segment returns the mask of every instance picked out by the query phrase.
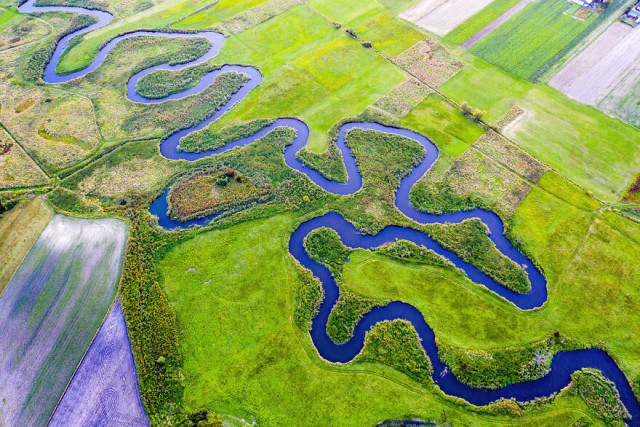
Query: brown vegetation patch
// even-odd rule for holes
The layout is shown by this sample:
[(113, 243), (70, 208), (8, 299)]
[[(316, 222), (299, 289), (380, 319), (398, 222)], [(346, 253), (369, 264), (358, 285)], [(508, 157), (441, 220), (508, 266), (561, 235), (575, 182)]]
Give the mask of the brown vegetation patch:
[(537, 182), (540, 178), (549, 168), (543, 163), (539, 161), (516, 145), (512, 143), (495, 132), (488, 130), (473, 146), (483, 153), (505, 165), (518, 174), (525, 177), (533, 182)]
[(237, 34), (248, 29), (256, 26), (302, 3), (297, 0), (272, 0), (254, 7), (244, 12), (238, 14), (222, 22), (225, 27), (234, 34)]
[(116, 198), (136, 194), (145, 194), (166, 184), (168, 177), (179, 169), (177, 164), (172, 165), (167, 161), (156, 158), (149, 159), (134, 159), (115, 165), (103, 165), (95, 170), (77, 185), (85, 194), (112, 198)]
[(405, 116), (414, 108), (422, 102), (433, 91), (427, 86), (412, 78), (400, 84), (387, 94), (374, 103), (374, 106), (397, 117), (401, 118)]
[(635, 180), (632, 184), (627, 190), (622, 199), (622, 201), (629, 202), (640, 202), (640, 175), (638, 175)]
[(181, 220), (188, 220), (200, 216), (207, 216), (227, 208), (249, 203), (259, 197), (274, 193), (272, 185), (258, 186), (235, 170), (228, 168), (224, 169), (204, 172), (185, 179), (172, 189), (169, 198), (171, 215)]
[(581, 20), (585, 20), (590, 17), (593, 12), (592, 10), (584, 7), (582, 7), (572, 15), (574, 17)]
[(438, 87), (444, 83), (456, 74), (463, 68), (463, 64), (450, 55), (442, 46), (435, 41), (430, 39), (426, 39), (417, 43), (398, 56), (394, 63), (415, 75), (423, 82), (432, 87)]
[(504, 130), (506, 126), (512, 123), (520, 117), (526, 113), (526, 112), (520, 105), (514, 104), (507, 113), (506, 113), (493, 125), (500, 133)]
[(49, 30), (45, 24), (37, 19), (27, 18), (22, 21), (0, 33), (0, 49), (5, 49), (32, 42), (33, 41), (41, 39), (49, 33)]
[(447, 156), (441, 155), (436, 163), (428, 173), (418, 181), (411, 192), (411, 199), (415, 206), (424, 211), (435, 213), (452, 212), (471, 209), (477, 207), (493, 211), (506, 220), (512, 217), (516, 209), (525, 198), (531, 189), (530, 184), (489, 157), (474, 149), (469, 149), (455, 161)]

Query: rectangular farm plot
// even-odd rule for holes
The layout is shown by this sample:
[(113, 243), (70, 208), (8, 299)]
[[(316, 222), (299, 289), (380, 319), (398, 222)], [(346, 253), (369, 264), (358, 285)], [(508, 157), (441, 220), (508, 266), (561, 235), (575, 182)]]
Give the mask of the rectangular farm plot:
[(149, 424), (141, 399), (138, 384), (136, 368), (127, 332), (127, 327), (119, 300), (112, 308), (73, 377), (48, 425), (53, 426), (91, 425), (97, 419), (108, 419), (117, 425), (138, 426), (148, 426)]
[(456, 28), (464, 22), (493, 2), (495, 0), (423, 0), (400, 14), (400, 17), (406, 19), (423, 28), (439, 36), (444, 36)]
[(590, 105), (596, 105), (598, 99), (606, 95), (624, 75), (626, 70), (640, 59), (640, 27), (632, 28), (622, 23), (616, 22), (560, 71), (549, 83), (553, 87), (561, 91), (570, 97)]
[(572, 5), (565, 0), (542, 0), (530, 4), (512, 18), (503, 23), (497, 28), (470, 48), (470, 52), (483, 59), (519, 77), (526, 79), (533, 79), (553, 64), (569, 49), (582, 39), (602, 21), (604, 14), (593, 14), (587, 19), (583, 21), (565, 13)]
[(45, 425), (100, 325), (115, 295), (126, 241), (126, 223), (116, 219), (85, 220), (58, 215), (52, 219), (25, 259), (0, 298), (0, 322), (3, 332), (0, 342), (2, 353), (0, 360), (0, 425), (16, 426)]

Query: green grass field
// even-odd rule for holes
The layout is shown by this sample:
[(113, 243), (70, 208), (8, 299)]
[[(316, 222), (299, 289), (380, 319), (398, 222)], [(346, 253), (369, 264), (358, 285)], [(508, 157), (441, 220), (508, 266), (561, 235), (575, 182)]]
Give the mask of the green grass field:
[[(185, 361), (185, 404), (194, 409), (206, 407), (219, 413), (271, 425), (296, 424), (303, 418), (306, 425), (370, 425), (384, 419), (416, 418), (442, 420), (445, 412), (449, 422), (491, 425), (508, 421), (508, 416), (467, 413), (463, 406), (448, 401), (384, 366), (352, 363), (345, 366), (333, 366), (319, 360), (310, 342), (291, 322), (290, 315), (295, 304), (291, 295), (296, 285), (295, 268), (287, 253), (287, 232), (296, 220), (289, 215), (271, 219), (239, 225), (226, 230), (203, 233), (171, 250), (158, 264), (162, 284), (177, 313), (179, 326), (185, 330), (180, 339)], [(509, 342), (517, 343), (539, 338), (553, 329), (546, 315), (523, 315), (508, 305), (497, 303), (484, 292), (437, 269), (411, 268), (368, 253), (356, 253), (347, 267), (347, 281), (369, 292), (390, 295), (415, 302), (422, 301), (428, 306), (423, 311), (439, 332), (453, 343), (476, 347), (491, 348)], [(581, 402), (567, 395), (548, 406), (527, 413), (519, 422), (539, 425), (570, 424), (589, 413)], [(479, 323), (471, 331), (465, 316), (470, 316)], [(445, 317), (455, 324), (449, 324), (439, 313), (440, 308), (451, 315)], [(439, 291), (425, 293), (424, 284)], [(198, 272), (184, 272), (195, 265)], [(591, 414), (586, 418), (598, 423)], [(455, 295), (447, 301), (446, 295)], [(462, 321), (465, 327), (457, 328)]]
[[(495, 122), (515, 104), (521, 105), (529, 114), (507, 132), (508, 136), (525, 149), (604, 201), (614, 201), (620, 197), (637, 172), (638, 157), (635, 141), (640, 135), (639, 131), (594, 109), (562, 96), (546, 85), (534, 84), (515, 77), (481, 60), (472, 59), (463, 70), (441, 87), (443, 93), (459, 102), (466, 102), (472, 106), (487, 110), (486, 121)], [(483, 90), (477, 90), (479, 80), (483, 85)]]
[(515, 16), (503, 24), (473, 46), (470, 51), (479, 57), (500, 67), (519, 77), (526, 79), (532, 78), (560, 52), (578, 38), (583, 36), (583, 31), (588, 30), (593, 22), (597, 22), (599, 18), (597, 14), (593, 14), (587, 20), (582, 21), (563, 13), (572, 6), (565, 0), (544, 0), (531, 4)]

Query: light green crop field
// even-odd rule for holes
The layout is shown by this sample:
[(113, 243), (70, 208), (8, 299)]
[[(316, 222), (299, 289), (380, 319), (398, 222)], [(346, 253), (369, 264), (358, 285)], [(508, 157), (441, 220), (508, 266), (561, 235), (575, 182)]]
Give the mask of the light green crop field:
[(596, 21), (600, 19), (596, 13), (583, 21), (575, 18), (564, 12), (572, 6), (565, 0), (544, 0), (538, 2), (530, 3), (525, 9), (503, 24), (473, 46), (470, 51), (479, 57), (493, 63), (519, 77), (526, 79), (532, 78), (541, 68), (552, 61), (557, 54), (579, 37)]
[[(63, 84), (44, 84), (39, 78), (58, 36), (77, 23), (69, 13), (43, 13), (32, 19), (16, 12), (17, 0), (0, 0), (0, 40), (10, 40), (24, 21), (33, 24), (29, 39), (0, 52), (0, 127), (6, 135), (0, 145), (0, 165), (10, 165), (10, 150), (19, 149), (50, 178), (50, 184), (0, 189), (0, 245), (8, 267), (0, 270), (0, 289), (7, 283), (54, 211), (85, 217), (117, 217), (127, 221), (130, 233), (118, 292), (128, 324), (143, 403), (152, 425), (214, 425), (220, 418), (231, 425), (373, 425), (385, 421), (419, 419), (455, 425), (609, 425), (623, 422), (600, 390), (567, 388), (554, 397), (526, 403), (504, 400), (479, 408), (442, 393), (428, 375), (430, 365), (412, 334), (392, 323), (373, 330), (359, 358), (345, 364), (328, 363), (316, 352), (308, 327), (321, 294), (316, 281), (289, 255), (289, 237), (302, 222), (334, 210), (364, 233), (374, 234), (390, 224), (421, 230), (483, 271), (493, 271), (507, 288), (524, 267), (504, 258), (476, 219), (460, 225), (423, 225), (412, 221), (396, 208), (395, 194), (400, 182), (421, 159), (423, 148), (409, 140), (372, 131), (351, 131), (346, 139), (363, 179), (363, 188), (349, 196), (332, 195), (286, 164), (282, 152), (294, 139), (293, 130), (279, 128), (250, 145), (192, 162), (171, 160), (160, 154), (159, 143), (169, 135), (202, 122), (227, 102), (250, 78), (226, 72), (197, 95), (153, 104), (128, 101), (126, 85), (132, 75), (159, 63), (195, 61), (209, 48), (202, 39), (143, 37), (119, 42), (94, 72)], [(479, 208), (492, 211), (503, 221), (507, 239), (541, 269), (547, 281), (548, 299), (539, 309), (523, 310), (476, 283), (433, 253), (399, 240), (377, 250), (349, 250), (347, 257), (322, 239), (315, 249), (339, 257), (331, 269), (342, 293), (328, 324), (342, 339), (371, 308), (396, 300), (416, 306), (435, 333), (440, 356), (462, 383), (487, 387), (539, 378), (546, 372), (528, 372), (531, 364), (558, 351), (596, 346), (609, 354), (625, 374), (640, 400), (640, 342), (634, 329), (640, 322), (640, 223), (634, 220), (637, 207), (621, 200), (640, 172), (640, 130), (573, 100), (535, 79), (607, 17), (593, 15), (584, 22), (564, 13), (572, 7), (566, 0), (538, 0), (468, 50), (458, 46), (518, 1), (496, 0), (441, 40), (397, 16), (418, 0), (47, 0), (51, 3), (102, 8), (114, 15), (112, 23), (73, 40), (56, 69), (61, 74), (84, 68), (108, 40), (129, 31), (220, 32), (226, 37), (217, 57), (183, 70), (152, 73), (137, 87), (155, 97), (194, 87), (202, 76), (228, 63), (259, 69), (263, 81), (191, 142), (202, 151), (249, 135), (278, 118), (298, 118), (308, 125), (311, 137), (299, 157), (311, 168), (336, 181), (347, 177), (335, 140), (339, 125), (352, 121), (368, 121), (419, 132), (435, 144), (440, 156), (410, 192), (415, 207), (435, 214)], [(189, 181), (198, 183), (198, 190), (177, 192), (172, 208), (188, 207), (188, 217), (201, 218), (223, 205), (230, 208), (208, 226), (168, 232), (148, 210), (166, 188), (188, 188)], [(251, 195), (226, 203), (228, 191)]]
[(495, 0), (475, 15), (466, 21), (461, 25), (446, 35), (443, 39), (444, 41), (456, 44), (461, 44), (485, 27), (509, 9), (518, 3), (521, 0)]
[[(618, 200), (638, 170), (638, 154), (634, 143), (640, 134), (637, 129), (612, 118), (594, 109), (562, 96), (546, 85), (530, 83), (515, 77), (479, 59), (468, 62), (467, 67), (441, 87), (443, 93), (459, 102), (466, 102), (470, 105), (487, 111), (488, 122), (495, 122), (514, 104), (521, 105), (527, 112), (524, 118), (507, 131), (508, 135), (522, 147), (584, 188), (588, 189), (604, 201)], [(477, 90), (479, 80), (484, 90)]]

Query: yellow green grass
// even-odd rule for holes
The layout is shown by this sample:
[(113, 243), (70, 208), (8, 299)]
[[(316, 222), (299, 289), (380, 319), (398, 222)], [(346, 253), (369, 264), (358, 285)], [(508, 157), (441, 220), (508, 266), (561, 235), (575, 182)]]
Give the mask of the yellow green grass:
[[(563, 96), (546, 85), (530, 83), (512, 76), (479, 59), (470, 59), (465, 68), (441, 87), (442, 92), (453, 99), (487, 111), (486, 121), (495, 122), (516, 103), (526, 110), (527, 114), (506, 130), (507, 135), (523, 148), (542, 160), (580, 186), (591, 191), (599, 198), (605, 201), (617, 200), (637, 172), (640, 156), (636, 146), (640, 131), (589, 107)], [(478, 82), (482, 82), (482, 90), (478, 90)]]
[[(225, 230), (206, 232), (174, 247), (159, 263), (160, 280), (177, 314), (178, 323), (183, 330), (180, 339), (184, 357), (185, 403), (191, 409), (206, 407), (216, 412), (268, 425), (292, 425), (304, 420), (305, 425), (371, 425), (386, 419), (418, 418), (443, 421), (445, 412), (449, 422), (482, 425), (513, 422), (511, 416), (466, 412), (465, 407), (448, 401), (430, 387), (425, 388), (387, 367), (371, 363), (340, 366), (328, 364), (320, 360), (311, 343), (293, 324), (291, 314), (296, 304), (292, 297), (297, 281), (294, 263), (287, 253), (288, 231), (296, 219), (288, 215), (237, 225)], [(389, 285), (395, 288), (394, 299), (403, 294), (401, 288), (420, 289), (421, 299), (434, 301), (425, 313), (430, 320), (439, 316), (436, 333), (449, 340), (460, 334), (473, 338), (463, 341), (463, 345), (490, 346), (523, 333), (516, 342), (547, 332), (543, 325), (531, 326), (536, 319), (518, 312), (507, 304), (470, 290), (470, 286), (437, 269), (415, 268), (360, 251), (348, 265), (349, 278), (362, 265), (384, 265), (385, 274), (399, 273)], [(525, 414), (517, 423), (534, 425), (570, 424), (583, 417), (599, 423), (579, 399), (565, 395), (550, 405)], [(445, 317), (460, 321), (467, 314), (480, 322), (473, 330), (453, 331), (450, 338), (445, 332)], [(424, 286), (466, 295), (460, 303), (425, 292)], [(373, 288), (382, 285), (382, 281), (367, 274), (363, 286)], [(473, 337), (473, 331), (494, 339), (480, 344), (480, 337)], [(447, 317), (437, 311), (447, 305)], [(479, 311), (493, 313), (483, 317)], [(509, 325), (500, 326), (504, 318)], [(195, 266), (197, 271), (186, 271)]]

